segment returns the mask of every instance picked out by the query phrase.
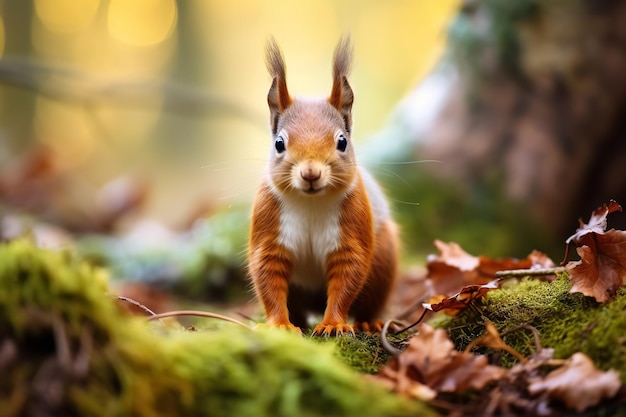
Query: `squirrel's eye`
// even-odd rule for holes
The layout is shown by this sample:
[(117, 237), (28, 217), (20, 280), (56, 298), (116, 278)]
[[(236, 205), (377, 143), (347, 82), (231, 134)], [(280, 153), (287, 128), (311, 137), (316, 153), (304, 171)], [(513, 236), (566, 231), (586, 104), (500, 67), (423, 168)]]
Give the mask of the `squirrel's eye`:
[(337, 145), (337, 149), (342, 152), (343, 152), (346, 150), (348, 143), (348, 142), (344, 135), (340, 135), (338, 139)]
[(282, 136), (279, 136), (275, 139), (275, 143), (274, 143), (276, 151), (279, 153), (281, 153), (285, 151), (285, 144), (284, 139)]

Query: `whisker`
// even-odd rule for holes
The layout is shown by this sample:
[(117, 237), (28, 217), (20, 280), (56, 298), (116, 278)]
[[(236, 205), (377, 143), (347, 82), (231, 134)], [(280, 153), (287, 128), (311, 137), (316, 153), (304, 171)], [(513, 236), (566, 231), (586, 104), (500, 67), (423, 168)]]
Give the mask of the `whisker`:
[(412, 186), (413, 185), (409, 182), (399, 174), (391, 170), (384, 168), (376, 168), (371, 170), (374, 171), (372, 172), (382, 175), (384, 175), (388, 177), (392, 177), (397, 179), (407, 186), (411, 191), (416, 192), (416, 189)]
[(394, 203), (405, 204), (403, 205), (419, 206), (420, 204), (419, 202), (415, 202), (405, 201), (395, 199), (391, 199)]

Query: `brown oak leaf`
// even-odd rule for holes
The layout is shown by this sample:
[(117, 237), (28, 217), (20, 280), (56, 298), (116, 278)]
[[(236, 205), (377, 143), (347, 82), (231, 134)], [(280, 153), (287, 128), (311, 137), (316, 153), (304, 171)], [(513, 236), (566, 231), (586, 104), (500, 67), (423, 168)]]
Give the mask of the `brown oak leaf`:
[(566, 266), (572, 285), (570, 292), (580, 292), (587, 296), (593, 297), (599, 302), (608, 302), (622, 285), (626, 285), (626, 231), (612, 229), (605, 231), (607, 225), (606, 220), (607, 215), (616, 211), (621, 211), (621, 206), (612, 200), (607, 207), (606, 204), (593, 212), (588, 224), (582, 223), (576, 233), (568, 238), (566, 243), (574, 242), (581, 260), (569, 262)]
[(595, 297), (596, 301), (604, 303), (609, 301), (615, 294), (621, 285), (626, 285), (626, 231), (611, 230), (603, 234), (596, 235), (595, 240), (576, 249), (582, 260), (568, 263), (566, 269), (569, 274), (572, 285), (570, 292), (580, 292), (587, 296)]
[(481, 389), (489, 382), (503, 378), (506, 374), (506, 369), (487, 364), (487, 356), (474, 355), (468, 352), (460, 352), (456, 350), (446, 331), (442, 329), (434, 329), (426, 324), (420, 324), (419, 333), (411, 338), (406, 350), (381, 369), (378, 378), (385, 380), (397, 393), (423, 399), (432, 399), (439, 392), (461, 392), (467, 389)]
[(592, 360), (581, 352), (577, 352), (568, 359), (565, 364), (544, 377), (535, 379), (528, 387), (529, 392), (534, 395), (546, 392), (551, 397), (563, 401), (568, 408), (581, 412), (599, 403), (603, 398), (610, 398), (616, 395), (621, 386), (619, 375), (616, 371), (612, 370), (604, 372), (597, 369)]

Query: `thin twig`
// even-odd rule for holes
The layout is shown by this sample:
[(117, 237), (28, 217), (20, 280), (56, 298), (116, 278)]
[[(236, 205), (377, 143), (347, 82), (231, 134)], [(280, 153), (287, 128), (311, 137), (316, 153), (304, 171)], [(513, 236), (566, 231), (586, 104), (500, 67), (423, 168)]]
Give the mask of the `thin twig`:
[(555, 275), (565, 271), (565, 267), (557, 267), (553, 268), (533, 269), (522, 269), (508, 270), (498, 271), (495, 273), (496, 277), (519, 277), (532, 276)]
[(565, 266), (568, 262), (569, 255), (570, 249), (570, 242), (566, 242), (566, 247), (564, 257), (560, 264), (561, 266)]
[(423, 297), (422, 299), (418, 299), (413, 302), (410, 306), (403, 311), (403, 312), (396, 316), (398, 320), (402, 320), (406, 318), (410, 315), (420, 307), (423, 305), (421, 304), (427, 300)]
[(401, 350), (391, 345), (391, 344), (387, 338), (387, 334), (389, 329), (389, 326), (393, 323), (399, 323), (398, 321), (392, 320), (387, 320), (384, 324), (380, 336), (381, 344), (385, 350), (394, 356), (399, 356), (402, 352)]
[(140, 308), (150, 315), (154, 316), (157, 314), (142, 304), (137, 301), (127, 297), (121, 296), (117, 296), (118, 300), (128, 302)]
[(489, 347), (493, 349), (505, 351), (515, 357), (522, 363), (528, 362), (526, 358), (510, 346), (503, 341), (501, 336), (495, 327), (492, 322), (485, 323), (486, 331), (486, 335), (473, 341), (465, 347), (464, 352), (469, 352), (476, 346), (480, 345)]
[[(400, 330), (399, 330), (395, 333), (398, 334), (406, 331), (410, 329), (418, 324), (422, 321), (425, 316), (430, 310), (424, 309), (422, 313), (418, 319), (413, 323)], [(397, 321), (395, 322), (399, 323), (401, 322)]]
[(509, 329), (501, 333), (501, 337), (521, 329), (525, 329), (530, 330), (533, 335), (535, 343), (535, 347), (537, 354), (542, 348), (541, 339), (538, 330), (533, 326), (526, 323), (519, 325)]
[(182, 316), (190, 316), (205, 317), (214, 318), (236, 324), (249, 330), (253, 330), (251, 327), (233, 318), (215, 313), (208, 312), (196, 310), (181, 310), (179, 311), (173, 311), (156, 314), (147, 318), (148, 321), (159, 319), (167, 317)]

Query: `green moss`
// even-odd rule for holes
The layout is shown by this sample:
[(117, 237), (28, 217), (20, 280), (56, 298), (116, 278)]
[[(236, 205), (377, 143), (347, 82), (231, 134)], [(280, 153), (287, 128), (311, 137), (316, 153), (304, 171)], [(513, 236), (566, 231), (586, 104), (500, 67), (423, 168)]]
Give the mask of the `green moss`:
[(334, 345), (334, 352), (336, 357), (342, 362), (362, 373), (375, 374), (385, 364), (391, 359), (391, 355), (381, 346), (379, 334), (371, 335), (359, 331), (355, 336), (347, 336), (336, 338), (314, 338), (314, 340)]
[[(479, 309), (480, 315), (469, 309), (459, 316), (439, 323), (440, 327), (448, 328), (458, 349), (463, 349), (473, 340), (481, 336), (484, 330), (484, 324), (486, 320), (492, 321), (501, 333), (525, 324), (535, 327), (539, 331), (542, 347), (555, 348), (555, 358), (566, 358), (578, 351), (585, 353), (602, 369), (614, 368), (620, 372), (622, 380), (626, 382), (626, 339), (624, 333), (626, 326), (626, 289), (620, 290), (615, 299), (606, 304), (600, 304), (591, 298), (578, 293), (569, 293), (570, 286), (567, 274), (563, 274), (551, 283), (534, 280), (525, 280), (518, 284), (488, 293)], [(523, 355), (527, 356), (535, 352), (535, 343), (531, 331), (524, 329), (520, 329), (504, 335), (503, 340)], [(503, 364), (508, 365), (514, 363), (514, 359), (505, 354), (502, 359)]]
[(430, 411), (418, 403), (408, 402), (367, 381), (336, 358), (332, 348), (284, 331), (272, 330), (250, 331), (227, 325), (219, 331), (188, 332), (167, 330), (156, 325), (148, 326), (143, 319), (123, 315), (107, 294), (106, 273), (69, 256), (37, 249), (24, 240), (0, 246), (0, 415), (161, 416), (254, 416), (409, 415), (429, 415)]

